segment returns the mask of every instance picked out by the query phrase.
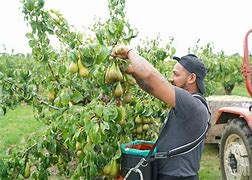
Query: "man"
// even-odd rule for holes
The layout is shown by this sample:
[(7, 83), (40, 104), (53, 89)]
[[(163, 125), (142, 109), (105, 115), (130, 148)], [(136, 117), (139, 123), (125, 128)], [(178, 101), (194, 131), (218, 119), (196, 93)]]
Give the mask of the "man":
[[(206, 75), (206, 69), (202, 61), (194, 55), (190, 54), (182, 57), (183, 58), (174, 57), (177, 62), (173, 70), (173, 74), (170, 81), (167, 81), (147, 60), (140, 56), (133, 50), (123, 45), (115, 47), (112, 51), (112, 56), (119, 57), (125, 59), (129, 59), (129, 65), (127, 69), (127, 73), (131, 74), (136, 80), (139, 86), (145, 91), (172, 107), (159, 135), (157, 146), (158, 152), (165, 152), (189, 144), (199, 138), (205, 130), (207, 126), (209, 115), (208, 110), (204, 103), (198, 98), (194, 97), (194, 94), (203, 95), (205, 91), (204, 83), (204, 79)], [(158, 180), (197, 180), (203, 146), (203, 142), (190, 151), (184, 154), (164, 159), (158, 159)]]

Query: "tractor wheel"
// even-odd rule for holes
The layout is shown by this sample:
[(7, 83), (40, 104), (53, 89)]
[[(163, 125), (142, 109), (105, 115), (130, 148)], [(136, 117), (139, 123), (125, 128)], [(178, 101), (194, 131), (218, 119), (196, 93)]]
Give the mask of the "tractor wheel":
[(225, 127), (225, 129), (222, 135), (220, 147), (220, 154), (222, 178), (224, 180), (252, 180), (252, 134), (244, 119), (238, 118), (229, 121)]

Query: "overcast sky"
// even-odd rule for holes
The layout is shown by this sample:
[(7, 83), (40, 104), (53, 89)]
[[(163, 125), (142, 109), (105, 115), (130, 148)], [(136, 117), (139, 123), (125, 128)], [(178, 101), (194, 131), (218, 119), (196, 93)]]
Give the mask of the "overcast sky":
[[(243, 50), (243, 41), (245, 33), (252, 27), (252, 0), (126, 0), (126, 14), (132, 27), (136, 27), (139, 31), (139, 38), (154, 37), (160, 33), (164, 41), (170, 37), (174, 37), (174, 45), (177, 50), (177, 55), (181, 56), (187, 52), (187, 48), (193, 46), (197, 39), (201, 39), (201, 44), (205, 44), (209, 42), (213, 42), (215, 46), (215, 51), (223, 50), (227, 54), (239, 53), (242, 54)], [(3, 52), (3, 44), (9, 52), (12, 48), (16, 52), (23, 52), (21, 53), (31, 52), (26, 39), (25, 35), (29, 30), (23, 19), (23, 15), (21, 9), (22, 5), (19, 0), (4, 0), (0, 7), (0, 21), (1, 25), (0, 32), (0, 52)], [(100, 18), (105, 20), (108, 16), (107, 0), (45, 0), (46, 9), (52, 8), (60, 11), (71, 25), (75, 26), (79, 30), (83, 29), (83, 26), (89, 26), (95, 18)]]

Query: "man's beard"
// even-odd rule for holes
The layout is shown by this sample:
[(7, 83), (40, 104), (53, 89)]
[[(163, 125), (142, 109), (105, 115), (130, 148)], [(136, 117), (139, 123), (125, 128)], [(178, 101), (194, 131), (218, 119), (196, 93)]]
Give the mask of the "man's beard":
[(187, 88), (186, 89), (187, 85), (186, 82), (179, 86), (175, 84), (177, 83), (173, 83), (175, 82), (173, 81), (170, 83), (174, 86), (179, 87), (186, 90)]

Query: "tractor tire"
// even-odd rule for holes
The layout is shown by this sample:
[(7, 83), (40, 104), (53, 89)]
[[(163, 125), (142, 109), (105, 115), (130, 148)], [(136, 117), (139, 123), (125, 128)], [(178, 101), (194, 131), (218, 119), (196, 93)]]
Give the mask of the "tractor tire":
[(229, 120), (222, 135), (220, 147), (220, 163), (222, 175), (223, 180), (252, 180), (252, 134), (245, 120), (241, 118)]

